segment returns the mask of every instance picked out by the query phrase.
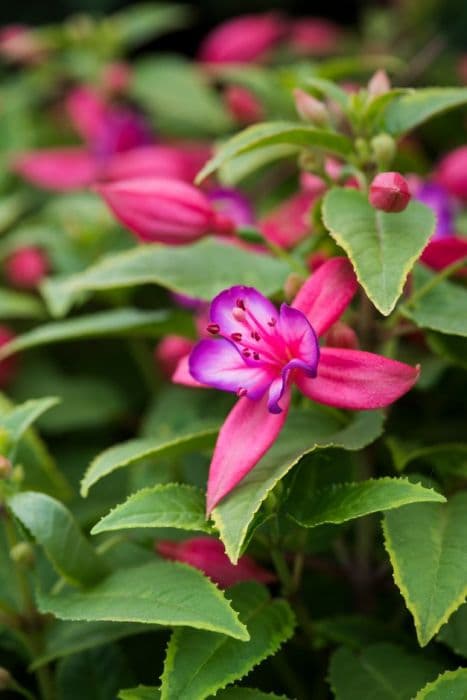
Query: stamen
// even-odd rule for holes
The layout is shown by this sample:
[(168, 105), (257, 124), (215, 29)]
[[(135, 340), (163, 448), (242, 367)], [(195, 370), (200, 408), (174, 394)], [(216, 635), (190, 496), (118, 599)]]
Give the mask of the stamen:
[(242, 339), (242, 334), (239, 332), (235, 332), (231, 334), (231, 339), (235, 341), (236, 342), (240, 342)]
[(206, 329), (208, 333), (215, 335), (219, 333), (220, 329), (220, 328), (219, 324), (213, 323), (209, 323)]
[(236, 306), (241, 309), (244, 310), (246, 310), (245, 304), (243, 298), (242, 300), (241, 298), (236, 300)]
[(271, 317), (271, 318), (268, 322), (268, 324), (269, 326), (274, 327), (276, 325), (277, 321), (276, 319)]
[(239, 388), (236, 393), (239, 398), (241, 398), (247, 395), (247, 389), (243, 387), (239, 387)]
[(261, 337), (257, 331), (252, 331), (251, 334), (251, 336), (254, 340), (259, 341), (261, 340)]
[(256, 352), (254, 352), (253, 355), (254, 360), (260, 360), (260, 355)]
[(249, 349), (247, 348), (246, 348), (242, 350), (242, 352), (243, 356), (248, 358), (249, 357), (251, 356), (251, 353)]
[(244, 310), (238, 307), (234, 307), (232, 310), (232, 314), (235, 320), (241, 322), (245, 321), (245, 316), (246, 318), (245, 312)]

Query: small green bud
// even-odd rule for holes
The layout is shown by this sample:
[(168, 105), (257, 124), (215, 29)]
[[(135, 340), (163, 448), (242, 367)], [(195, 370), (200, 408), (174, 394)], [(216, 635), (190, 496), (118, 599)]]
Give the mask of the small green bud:
[(12, 686), (12, 677), (9, 671), (3, 667), (0, 667), (0, 691), (4, 691), (10, 689)]
[(380, 167), (384, 169), (390, 165), (396, 153), (396, 144), (394, 139), (389, 134), (381, 133), (374, 137), (371, 141), (371, 145), (375, 161)]
[(367, 160), (370, 158), (370, 148), (368, 143), (365, 139), (361, 138), (356, 138), (355, 145), (357, 152), (362, 159)]
[(10, 551), (10, 558), (18, 565), (22, 568), (28, 569), (33, 567), (35, 563), (36, 557), (33, 546), (26, 542), (20, 542), (13, 547)]

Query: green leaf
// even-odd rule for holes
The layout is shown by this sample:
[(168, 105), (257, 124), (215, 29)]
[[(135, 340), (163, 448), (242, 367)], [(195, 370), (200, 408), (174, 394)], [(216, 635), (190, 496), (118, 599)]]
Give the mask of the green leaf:
[(295, 622), (293, 613), (288, 603), (282, 600), (271, 600), (266, 588), (254, 583), (243, 583), (229, 590), (227, 596), (231, 599), (233, 607), (238, 610), (240, 619), (248, 628), (251, 639), (247, 642), (240, 642), (224, 636), (188, 629), (175, 630), (168, 645), (161, 683), (161, 700), (198, 700), (215, 693), (230, 683), (240, 679), (263, 660), (277, 651), (284, 642), (292, 636)]
[(29, 400), (6, 413), (0, 416), (0, 431), (5, 431), (10, 441), (15, 445), (32, 424), (46, 411), (53, 407), (58, 403), (58, 399), (54, 397), (49, 397), (45, 398)]
[(349, 97), (348, 93), (334, 82), (326, 79), (315, 76), (305, 78), (304, 87), (312, 88), (312, 92), (318, 92), (319, 95), (332, 99), (340, 105), (344, 110), (348, 107)]
[(219, 168), (219, 177), (222, 182), (227, 185), (234, 186), (257, 170), (271, 163), (288, 158), (296, 157), (301, 150), (300, 146), (294, 145), (274, 144), (276, 145), (266, 146), (260, 149), (243, 153), (230, 159)]
[(386, 439), (386, 443), (390, 450), (394, 465), (397, 471), (403, 471), (411, 463), (415, 461), (421, 461), (426, 463), (443, 473), (448, 473), (459, 476), (467, 476), (467, 444), (459, 443), (445, 443), (421, 447), (410, 443), (406, 443), (391, 436)]
[(211, 532), (211, 528), (206, 520), (205, 511), (205, 494), (200, 490), (187, 484), (159, 484), (154, 487), (144, 489), (132, 495), (123, 503), (117, 506), (107, 515), (102, 518), (92, 529), (91, 534), (97, 534), (101, 532), (131, 528), (166, 527), (188, 530)]
[(33, 492), (23, 492), (13, 496), (7, 504), (15, 516), (31, 534), (37, 543), (43, 547), (47, 556), (58, 573), (73, 585), (89, 585), (100, 579), (107, 571), (105, 564), (89, 542), (85, 539), (72, 515), (66, 507), (58, 501), (45, 494)]
[[(232, 687), (218, 692), (215, 696), (217, 700), (288, 700), (285, 696), (281, 696), (271, 693), (266, 693), (255, 689), (249, 688), (243, 687)], [(160, 700), (160, 691), (157, 687), (139, 686), (137, 688), (120, 691), (119, 700)]]
[(435, 116), (447, 110), (467, 104), (467, 88), (421, 88), (401, 97), (389, 105), (384, 116), (384, 128), (394, 135), (399, 135), (411, 130)]
[(343, 645), (355, 651), (360, 650), (368, 645), (383, 642), (394, 639), (400, 639), (402, 635), (390, 628), (389, 624), (383, 622), (375, 618), (366, 617), (359, 615), (349, 614), (323, 618), (313, 621), (314, 643), (314, 648), (321, 649), (328, 646)]
[(177, 30), (186, 26), (190, 17), (189, 7), (180, 4), (170, 3), (148, 3), (128, 7), (113, 15), (108, 20), (112, 26), (113, 30), (117, 32), (118, 40), (128, 47), (134, 47), (170, 31)]
[(441, 669), (438, 664), (419, 655), (411, 654), (402, 648), (392, 644), (381, 643), (367, 647), (360, 653), (355, 653), (345, 648), (340, 648), (333, 654), (330, 665), (329, 680), (336, 700), (411, 700), (419, 688), (437, 676)]
[(385, 543), (393, 568), (395, 580), (414, 619), (418, 639), (421, 646), (425, 646), (452, 614), (465, 600), (467, 593), (467, 546), (464, 535), (467, 524), (467, 491), (455, 494), (446, 504), (434, 503), (413, 504), (385, 514), (383, 525)]
[(467, 696), (467, 669), (460, 668), (454, 671), (447, 671), (438, 678), (427, 685), (417, 693), (414, 700), (464, 700)]
[(110, 256), (84, 271), (64, 279), (49, 279), (43, 286), (43, 291), (48, 307), (53, 315), (62, 315), (86, 292), (133, 287), (145, 284), (156, 284), (175, 292), (206, 300), (210, 300), (224, 289), (237, 284), (254, 286), (267, 296), (280, 290), (291, 269), (281, 261), (227, 244), (215, 239), (206, 239), (197, 243), (176, 248), (168, 246), (150, 245), (141, 245), (131, 251)]
[(446, 360), (451, 364), (467, 369), (467, 341), (465, 337), (436, 333), (426, 333), (425, 338), (430, 349), (436, 354)]
[(467, 658), (467, 605), (464, 603), (450, 618), (448, 622), (442, 627), (437, 637), (437, 641), (441, 641), (448, 646), (457, 654)]
[(25, 318), (38, 319), (43, 318), (45, 312), (41, 302), (31, 295), (7, 289), (0, 289), (0, 320), (14, 319), (21, 319)]
[[(441, 281), (421, 296), (409, 302), (402, 307), (402, 312), (419, 327), (457, 336), (467, 337), (467, 290), (460, 285), (451, 282)], [(414, 279), (415, 293), (419, 292), (425, 285), (431, 284), (435, 276), (423, 266), (416, 266), (414, 273)]]
[(307, 411), (292, 411), (280, 436), (272, 448), (258, 464), (224, 500), (214, 509), (212, 517), (225, 545), (227, 553), (232, 562), (236, 563), (241, 553), (243, 544), (247, 535), (249, 526), (267, 495), (275, 486), (300, 460), (304, 456), (319, 448), (340, 447), (350, 450), (358, 450), (374, 441), (382, 432), (382, 414), (376, 411), (356, 413), (351, 423), (342, 423), (333, 415), (312, 403)]
[(338, 524), (373, 513), (390, 510), (412, 503), (424, 501), (444, 502), (446, 499), (440, 494), (417, 483), (413, 483), (406, 479), (385, 477), (361, 482), (334, 484), (317, 490), (311, 493), (305, 493), (299, 490), (291, 496), (292, 507), (288, 509), (289, 514), (301, 525), (305, 527), (313, 527), (326, 523)]
[(81, 496), (86, 497), (91, 487), (99, 480), (118, 469), (128, 466), (141, 459), (149, 457), (162, 457), (171, 456), (210, 447), (214, 444), (218, 428), (210, 428), (200, 429), (196, 432), (191, 432), (194, 427), (190, 425), (180, 430), (176, 437), (147, 439), (135, 439), (112, 447), (99, 454), (90, 464), (81, 482)]
[(220, 135), (230, 130), (234, 125), (219, 95), (208, 84), (199, 67), (178, 56), (164, 56), (155, 58), (146, 58), (137, 62), (133, 68), (132, 93), (137, 102), (143, 106), (153, 117), (158, 129), (168, 134), (193, 138)]
[(132, 689), (121, 690), (118, 696), (119, 700), (160, 700), (160, 691), (158, 688), (146, 686), (139, 686)]
[(232, 158), (251, 151), (274, 145), (295, 145), (305, 148), (318, 148), (339, 155), (348, 155), (352, 149), (352, 143), (347, 137), (331, 131), (293, 122), (266, 122), (251, 126), (233, 137), (220, 147), (214, 157), (205, 165), (196, 178), (198, 184)]
[(45, 648), (39, 657), (36, 657), (31, 666), (31, 671), (60, 658), (78, 653), (98, 646), (102, 646), (126, 637), (150, 631), (152, 627), (140, 623), (116, 622), (75, 622), (56, 620), (46, 629)]
[(237, 615), (218, 588), (198, 570), (183, 564), (164, 561), (156, 561), (141, 566), (117, 570), (92, 588), (83, 591), (67, 590), (54, 594), (38, 591), (38, 604), (41, 611), (66, 620), (135, 622), (171, 626), (188, 626), (220, 633), (245, 641), (250, 638), (245, 627), (238, 619)]
[(122, 651), (116, 646), (107, 646), (86, 651), (73, 656), (66, 657), (58, 666), (56, 680), (59, 700), (115, 700), (117, 694), (120, 687), (128, 683), (129, 677), (126, 659)]
[(137, 309), (122, 308), (109, 311), (100, 312), (66, 320), (48, 323), (17, 337), (6, 345), (0, 350), (0, 359), (26, 349), (55, 343), (88, 338), (125, 335), (138, 333), (152, 336), (167, 333), (167, 324), (171, 316), (170, 312), (164, 311), (145, 311)]
[(326, 195), (323, 201), (323, 220), (333, 238), (346, 252), (354, 267), (358, 280), (373, 303), (382, 314), (387, 315), (392, 311), (403, 290), (407, 276), (426, 245), (435, 228), (435, 218), (432, 210), (419, 202), (413, 200), (404, 211), (399, 213), (387, 213), (373, 209), (363, 193), (352, 189), (333, 188)]

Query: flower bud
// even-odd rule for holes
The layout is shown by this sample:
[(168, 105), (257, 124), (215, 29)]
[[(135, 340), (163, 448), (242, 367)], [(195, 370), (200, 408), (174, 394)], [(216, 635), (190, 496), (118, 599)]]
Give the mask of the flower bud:
[(13, 468), (11, 463), (9, 459), (4, 455), (0, 455), (0, 479), (7, 479), (11, 476)]
[(261, 103), (254, 93), (246, 88), (236, 85), (230, 85), (225, 91), (224, 98), (227, 108), (235, 120), (241, 124), (245, 125), (254, 123), (260, 121), (264, 116), (264, 111)]
[(154, 145), (142, 146), (114, 154), (102, 172), (100, 180), (113, 181), (151, 177), (177, 179), (192, 183), (197, 173), (211, 156), (211, 149), (204, 145), (188, 144), (184, 146)]
[(260, 566), (248, 555), (241, 556), (236, 566), (232, 564), (225, 553), (222, 542), (208, 537), (196, 537), (180, 542), (163, 540), (156, 543), (156, 551), (163, 557), (170, 560), (181, 561), (202, 571), (221, 587), (225, 588), (243, 581), (254, 580), (264, 583), (272, 583), (276, 578), (274, 574)]
[(26, 542), (18, 542), (10, 551), (10, 558), (18, 565), (22, 568), (27, 569), (31, 568), (35, 565), (36, 557), (35, 552), (33, 547), (30, 543)]
[(49, 264), (45, 253), (38, 248), (34, 247), (25, 246), (14, 251), (5, 262), (5, 275), (9, 283), (14, 287), (25, 289), (35, 289), (46, 275), (49, 269)]
[(461, 199), (462, 201), (467, 202), (467, 146), (462, 146), (447, 154), (442, 160), (438, 168), (436, 178), (439, 183), (452, 195)]
[(199, 57), (202, 62), (219, 64), (234, 63), (248, 63), (260, 60), (275, 45), (285, 32), (285, 24), (280, 16), (275, 13), (266, 13), (241, 16), (224, 22), (214, 29), (206, 38), (201, 46)]
[(167, 335), (158, 344), (154, 352), (154, 357), (164, 376), (169, 380), (175, 371), (181, 358), (189, 354), (194, 346), (194, 342), (184, 337), (176, 335)]
[(368, 83), (367, 89), (368, 93), (371, 97), (376, 97), (383, 94), (387, 93), (391, 88), (391, 84), (388, 76), (385, 70), (381, 69), (376, 71)]
[(335, 24), (327, 20), (317, 17), (304, 17), (293, 20), (290, 24), (288, 40), (290, 46), (297, 54), (312, 56), (321, 56), (329, 54), (337, 50), (342, 33), (339, 27)]
[(385, 172), (377, 175), (371, 183), (369, 197), (370, 204), (376, 209), (391, 213), (395, 213), (403, 211), (407, 206), (411, 198), (409, 187), (407, 181), (398, 172)]
[[(5, 359), (0, 360), (0, 388), (4, 388), (14, 377), (17, 365), (16, 358), (12, 356)], [(0, 325), (0, 348), (14, 339), (15, 335), (7, 326)]]
[(0, 56), (7, 61), (20, 64), (29, 65), (33, 65), (39, 63), (46, 55), (46, 47), (36, 33), (29, 26), (16, 24), (18, 25), (7, 25), (0, 29)]
[(112, 95), (123, 93), (127, 91), (130, 86), (132, 79), (132, 69), (130, 65), (122, 61), (120, 62), (112, 62), (105, 66), (101, 74), (101, 80), (104, 90), (108, 93)]
[(9, 671), (3, 667), (0, 667), (0, 691), (5, 691), (11, 688), (13, 679)]
[(354, 350), (359, 348), (359, 344), (357, 336), (354, 330), (350, 326), (340, 321), (335, 322), (326, 334), (326, 345), (330, 347), (351, 349)]
[(217, 213), (214, 207), (203, 192), (191, 185), (179, 180), (164, 178), (152, 178), (148, 177), (98, 185), (94, 188), (104, 199), (118, 220), (137, 235), (142, 241), (165, 243), (175, 245), (190, 243), (210, 233), (229, 234), (234, 231), (234, 224), (230, 219)]
[(320, 101), (304, 91), (298, 88), (293, 91), (297, 112), (303, 120), (320, 127), (328, 125), (329, 121), (329, 114), (324, 104)]
[(380, 133), (371, 140), (371, 145), (374, 157), (378, 165), (382, 167), (387, 167), (391, 162), (395, 156), (396, 148), (395, 140), (390, 135), (385, 133)]

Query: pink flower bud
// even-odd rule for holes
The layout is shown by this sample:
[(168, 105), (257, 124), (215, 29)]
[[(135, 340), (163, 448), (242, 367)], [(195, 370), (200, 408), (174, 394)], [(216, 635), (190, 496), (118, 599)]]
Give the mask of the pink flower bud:
[(122, 61), (120, 62), (113, 62), (104, 67), (101, 76), (101, 80), (103, 88), (110, 95), (125, 93), (130, 86), (132, 78), (132, 70), (130, 65)]
[(326, 253), (322, 251), (318, 251), (311, 254), (307, 261), (308, 267), (311, 272), (315, 272), (317, 270), (328, 260), (330, 256)]
[(102, 196), (118, 220), (136, 234), (142, 241), (165, 243), (175, 245), (190, 243), (210, 233), (229, 234), (233, 232), (234, 224), (224, 216), (218, 214), (203, 192), (191, 185), (180, 180), (150, 177), (115, 182), (95, 186), (95, 190)]
[(29, 289), (33, 289), (38, 286), (49, 270), (49, 262), (44, 252), (38, 248), (25, 246), (14, 251), (5, 262), (5, 276), (11, 285), (18, 288)]
[[(16, 357), (12, 356), (0, 361), (0, 388), (7, 386), (14, 377), (17, 366)], [(0, 325), (0, 348), (14, 339), (15, 335), (11, 329), (4, 325)]]
[(202, 571), (223, 589), (243, 581), (254, 580), (263, 583), (273, 583), (276, 579), (275, 575), (257, 564), (249, 555), (242, 556), (236, 566), (232, 564), (225, 553), (222, 542), (208, 537), (196, 537), (180, 542), (163, 540), (156, 543), (156, 550), (163, 558), (186, 563)]
[(325, 336), (326, 344), (327, 346), (337, 348), (344, 348), (352, 350), (355, 350), (359, 348), (359, 344), (357, 336), (354, 330), (350, 326), (340, 321), (333, 324)]
[(377, 175), (371, 183), (369, 197), (370, 204), (376, 209), (391, 213), (395, 213), (403, 211), (407, 206), (411, 198), (409, 187), (406, 179), (396, 172), (385, 172)]
[(229, 111), (236, 121), (242, 124), (252, 124), (264, 118), (264, 111), (260, 101), (250, 90), (241, 86), (231, 85), (226, 90), (224, 94), (224, 98)]
[(154, 351), (154, 355), (156, 362), (160, 367), (164, 375), (167, 379), (171, 378), (177, 367), (180, 360), (191, 352), (195, 344), (185, 337), (174, 335), (168, 335), (160, 341)]
[(107, 120), (108, 106), (96, 90), (88, 86), (80, 86), (73, 89), (68, 95), (65, 101), (65, 109), (72, 124), (77, 133), (85, 140), (91, 142), (99, 136)]
[(325, 55), (334, 52), (338, 47), (342, 33), (339, 27), (333, 23), (324, 19), (318, 18), (299, 18), (292, 22), (290, 28), (289, 41), (293, 50), (298, 53), (313, 56)]
[(45, 56), (46, 48), (38, 36), (28, 27), (24, 25), (9, 25), (0, 29), (0, 55), (6, 60), (15, 63), (30, 65), (38, 63)]
[(318, 126), (324, 126), (328, 124), (329, 120), (329, 114), (324, 104), (313, 96), (298, 88), (293, 91), (297, 111), (300, 117), (304, 120)]
[(229, 63), (248, 63), (260, 60), (270, 49), (274, 47), (285, 31), (285, 24), (280, 15), (273, 13), (252, 15), (244, 15), (225, 22), (216, 27), (206, 38), (201, 46), (199, 57), (202, 62), (222, 64)]
[(451, 194), (459, 198), (467, 203), (467, 146), (462, 146), (448, 153), (442, 160), (438, 168), (436, 176), (437, 181)]
[(381, 69), (376, 71), (368, 83), (367, 89), (370, 96), (375, 97), (386, 93), (390, 91), (391, 85), (389, 78), (385, 70)]
[(112, 156), (107, 166), (103, 169), (102, 176), (103, 180), (117, 181), (138, 178), (155, 177), (172, 178), (192, 183), (197, 173), (211, 156), (211, 150), (208, 146), (187, 144), (186, 146), (170, 146), (164, 145), (144, 146), (119, 153)]

